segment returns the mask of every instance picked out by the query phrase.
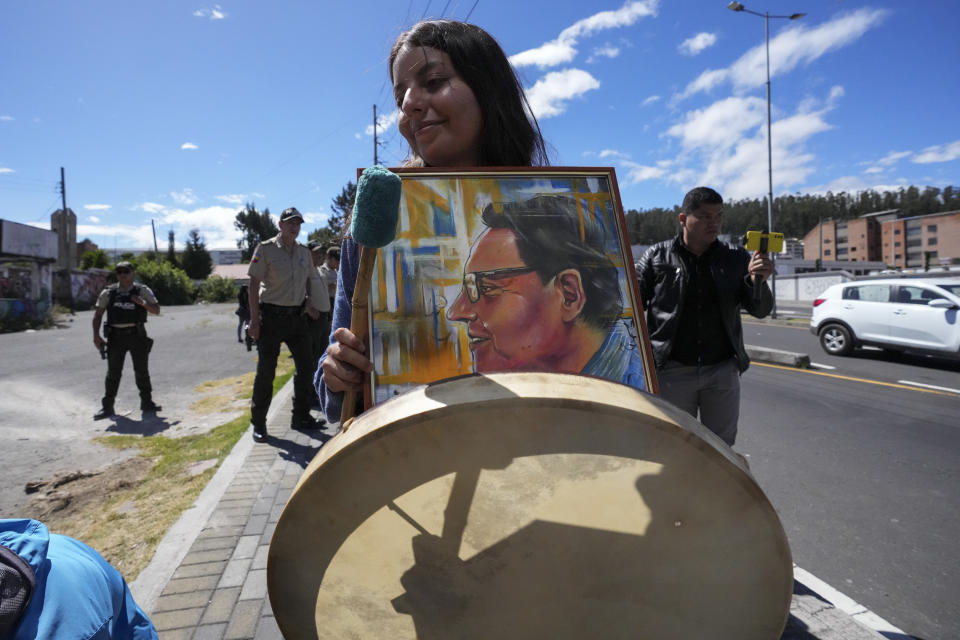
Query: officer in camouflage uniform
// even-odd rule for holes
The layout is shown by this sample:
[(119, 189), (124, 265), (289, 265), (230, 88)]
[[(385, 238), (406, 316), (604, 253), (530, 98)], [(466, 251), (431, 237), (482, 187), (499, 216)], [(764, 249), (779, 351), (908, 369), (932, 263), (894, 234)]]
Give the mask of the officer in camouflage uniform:
[[(115, 266), (118, 282), (104, 289), (98, 297), (93, 322), (94, 344), (102, 353), (105, 343), (108, 365), (102, 408), (94, 417), (97, 421), (114, 415), (114, 402), (119, 386), (126, 353), (130, 352), (134, 369), (135, 381), (139, 391), (141, 411), (157, 412), (162, 408), (152, 401), (152, 390), (148, 368), (148, 357), (153, 341), (146, 335), (145, 326), (148, 313), (159, 314), (160, 308), (152, 291), (146, 285), (134, 283), (133, 267), (130, 262), (122, 261)], [(104, 329), (105, 341), (100, 332), (104, 312), (107, 316)]]

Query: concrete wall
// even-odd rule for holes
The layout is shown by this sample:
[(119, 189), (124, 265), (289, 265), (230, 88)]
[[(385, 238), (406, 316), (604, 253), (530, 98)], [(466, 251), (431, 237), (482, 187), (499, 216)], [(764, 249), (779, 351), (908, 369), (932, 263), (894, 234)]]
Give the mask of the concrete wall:
[(812, 302), (825, 290), (832, 285), (850, 281), (856, 278), (844, 271), (831, 271), (827, 272), (812, 273), (784, 276), (778, 276), (776, 280), (776, 293), (778, 301), (797, 301)]

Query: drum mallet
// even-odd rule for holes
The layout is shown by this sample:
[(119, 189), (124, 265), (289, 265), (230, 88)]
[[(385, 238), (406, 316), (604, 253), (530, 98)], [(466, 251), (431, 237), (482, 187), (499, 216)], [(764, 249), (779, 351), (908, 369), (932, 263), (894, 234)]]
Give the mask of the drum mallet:
[[(375, 165), (364, 170), (359, 178), (351, 223), (351, 236), (361, 247), (357, 277), (352, 299), (351, 332), (366, 344), (369, 333), (367, 308), (371, 281), (377, 250), (393, 241), (398, 223), (401, 192), (401, 178), (381, 165)], [(341, 416), (341, 430), (346, 431), (355, 413), (356, 391), (347, 390), (344, 394)]]

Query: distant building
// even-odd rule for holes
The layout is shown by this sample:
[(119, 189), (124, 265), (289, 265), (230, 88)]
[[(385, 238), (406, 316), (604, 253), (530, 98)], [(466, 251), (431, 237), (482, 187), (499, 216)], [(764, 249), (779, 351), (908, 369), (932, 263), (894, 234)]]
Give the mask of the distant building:
[(824, 220), (805, 236), (803, 257), (807, 260), (858, 262), (882, 262), (890, 268), (922, 268), (960, 263), (960, 211), (948, 212), (901, 218), (899, 210), (888, 210), (864, 215), (852, 220)]
[(242, 252), (238, 249), (211, 249), (209, 252), (214, 265), (225, 265), (240, 264), (242, 259)]

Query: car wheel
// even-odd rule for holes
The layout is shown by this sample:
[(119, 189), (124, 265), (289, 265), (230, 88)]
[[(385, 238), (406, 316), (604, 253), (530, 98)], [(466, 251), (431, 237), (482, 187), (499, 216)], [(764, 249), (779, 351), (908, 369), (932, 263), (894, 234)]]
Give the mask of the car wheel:
[(843, 356), (849, 354), (853, 348), (853, 340), (851, 334), (843, 325), (837, 324), (829, 324), (822, 329), (820, 333), (820, 342), (823, 349), (830, 355)]

